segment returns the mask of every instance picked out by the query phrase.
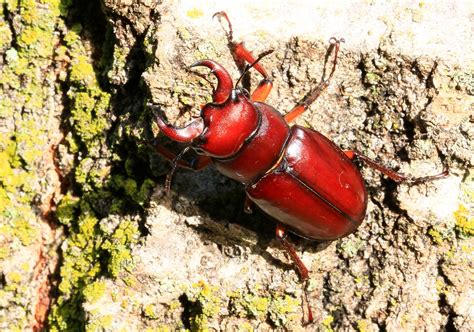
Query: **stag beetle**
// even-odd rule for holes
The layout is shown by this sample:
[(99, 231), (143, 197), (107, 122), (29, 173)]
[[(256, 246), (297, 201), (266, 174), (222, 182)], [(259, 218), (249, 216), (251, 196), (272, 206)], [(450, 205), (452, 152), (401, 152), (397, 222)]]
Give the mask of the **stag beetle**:
[[(184, 127), (176, 127), (166, 122), (158, 106), (149, 105), (155, 108), (156, 121), (161, 132), (174, 141), (191, 144), (176, 156), (161, 145), (155, 146), (158, 152), (173, 162), (173, 168), (167, 179), (166, 188), (170, 188), (171, 175), (178, 165), (196, 170), (204, 168), (212, 161), (221, 173), (244, 184), (246, 188), (245, 212), (251, 212), (251, 204), (256, 205), (278, 222), (276, 229), (277, 237), (294, 263), (305, 286), (309, 277), (309, 272), (286, 237), (287, 231), (311, 240), (334, 240), (354, 232), (364, 219), (367, 206), (367, 192), (361, 174), (354, 164), (354, 160), (358, 160), (379, 171), (397, 182), (407, 181), (418, 183), (443, 178), (448, 175), (447, 166), (440, 174), (415, 178), (398, 173), (355, 151), (343, 151), (319, 132), (298, 125), (288, 126), (309, 107), (328, 86), (336, 68), (341, 40), (331, 38), (328, 54), (334, 53), (330, 74), (325, 78), (300, 102), (289, 112), (283, 116), (271, 106), (264, 103), (272, 88), (272, 79), (259, 61), (273, 51), (267, 51), (256, 57), (241, 43), (233, 42), (231, 21), (225, 12), (218, 12), (214, 16), (225, 19), (228, 25), (227, 36), (230, 49), (236, 63), (248, 63), (235, 87), (229, 74), (225, 68), (213, 60), (200, 60), (190, 67), (205, 66), (216, 76), (218, 84), (213, 92), (212, 101), (202, 107), (200, 117)], [(237, 85), (250, 68), (254, 68), (264, 77), (251, 95)], [(184, 162), (181, 158), (191, 147), (197, 154), (191, 163)], [(306, 290), (304, 286), (309, 322), (314, 321)]]

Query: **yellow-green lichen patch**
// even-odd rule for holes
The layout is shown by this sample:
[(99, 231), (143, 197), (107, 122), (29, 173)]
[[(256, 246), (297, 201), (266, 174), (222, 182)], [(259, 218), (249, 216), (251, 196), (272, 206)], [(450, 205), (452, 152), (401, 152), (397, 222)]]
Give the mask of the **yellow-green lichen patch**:
[(474, 235), (474, 172), (470, 172), (461, 185), (461, 196), (459, 199), (459, 205), (458, 210), (454, 212), (455, 224), (455, 228), (458, 234), (462, 237), (470, 237)]
[(364, 246), (365, 245), (365, 241), (357, 237), (355, 237), (351, 236), (344, 239), (343, 239), (337, 247), (338, 252), (339, 252), (345, 255), (346, 257), (351, 258), (355, 256)]
[(447, 220), (441, 224), (436, 218), (432, 216), (432, 220), (428, 223), (431, 225), (427, 230), (427, 234), (430, 238), (433, 243), (438, 246), (443, 246), (447, 251), (450, 245), (453, 245), (456, 235), (455, 223), (453, 219)]
[(444, 242), (444, 238), (441, 232), (434, 227), (430, 227), (428, 231), (428, 234), (431, 238), (434, 243), (440, 245)]
[(270, 321), (275, 326), (288, 328), (294, 325), (301, 317), (301, 300), (295, 297), (289, 295), (276, 292), (271, 294), (257, 286), (253, 291), (243, 290), (230, 291), (227, 295), (230, 301), (230, 313), (238, 317), (252, 319), (262, 322)]
[(0, 17), (0, 53), (4, 54), (6, 50), (10, 47), (12, 39), (12, 33), (8, 25), (8, 24), (3, 17)]
[(357, 321), (357, 330), (360, 332), (368, 332), (369, 330), (368, 331), (369, 322), (366, 320), (362, 319)]
[[(82, 324), (76, 312), (81, 312), (81, 301), (95, 302), (102, 293), (104, 283), (98, 277), (105, 275), (117, 277), (122, 270), (130, 271), (134, 266), (129, 247), (138, 240), (139, 233), (136, 221), (125, 221), (109, 228), (102, 225), (108, 221), (97, 216), (97, 207), (111, 205), (107, 203), (114, 195), (106, 189), (110, 183), (111, 163), (108, 156), (105, 141), (111, 123), (110, 94), (102, 89), (99, 83), (97, 71), (81, 37), (83, 26), (77, 23), (64, 35), (65, 48), (60, 49), (61, 57), (70, 59), (67, 74), (69, 88), (67, 92), (70, 108), (69, 124), (71, 131), (65, 138), (70, 152), (79, 156), (73, 172), (75, 184), (80, 188), (80, 197), (72, 191), (65, 196), (58, 206), (57, 213), (58, 220), (69, 228), (69, 236), (65, 241), (63, 255), (63, 264), (60, 271), (61, 279), (59, 286), (60, 295), (50, 314), (50, 325), (53, 330), (72, 329)], [(97, 320), (86, 322), (84, 328), (93, 330), (97, 327), (108, 325), (109, 319), (105, 316)]]
[(153, 320), (158, 318), (157, 309), (156, 305), (150, 303), (150, 304), (145, 305), (143, 308), (143, 313), (146, 318), (151, 319)]
[(300, 317), (301, 307), (301, 300), (289, 295), (277, 295), (272, 298), (269, 308), (269, 317), (275, 325), (280, 326), (286, 326), (295, 322)]
[(222, 304), (222, 300), (217, 292), (217, 287), (211, 286), (202, 280), (192, 285), (192, 286), (187, 293), (188, 299), (192, 303), (190, 312), (189, 325), (191, 326), (191, 330), (200, 331), (208, 329), (209, 320), (214, 317), (220, 312)]
[(82, 25), (74, 25), (64, 38), (66, 43), (69, 48), (67, 54), (71, 59), (69, 73), (69, 82), (71, 86), (68, 92), (68, 96), (71, 101), (71, 110), (70, 123), (76, 136), (86, 147), (89, 152), (98, 147), (104, 142), (107, 130), (110, 126), (110, 94), (101, 89), (91, 60), (81, 40), (80, 33), (82, 30)]
[(19, 283), (22, 279), (22, 275), (20, 273), (16, 272), (11, 272), (6, 275), (7, 282), (14, 283)]
[(121, 271), (131, 272), (135, 265), (135, 263), (131, 253), (130, 246), (138, 242), (139, 231), (138, 230), (138, 226), (136, 222), (129, 220), (124, 220), (119, 225), (117, 229), (104, 242), (101, 249), (108, 251), (110, 257), (107, 265), (109, 273), (114, 277), (117, 277)]
[[(73, 310), (79, 305), (83, 293), (85, 301), (94, 302), (103, 294), (104, 286), (103, 281), (95, 281), (97, 277), (104, 273), (104, 262), (108, 274), (113, 277), (117, 277), (123, 271), (131, 271), (134, 266), (134, 262), (130, 247), (137, 242), (139, 237), (138, 224), (133, 220), (122, 220), (117, 226), (114, 220), (103, 219), (99, 223), (99, 219), (92, 214), (89, 204), (81, 200), (80, 205), (81, 213), (76, 221), (78, 225), (72, 225), (71, 230), (75, 230), (66, 241), (67, 245), (64, 262), (61, 271), (61, 282), (59, 286), (61, 293), (60, 299), (51, 316), (53, 327), (58, 330), (69, 327), (76, 321)], [(74, 210), (78, 209), (77, 202), (73, 201), (66, 204), (65, 210)], [(62, 214), (70, 222), (70, 213)], [(96, 320), (87, 327), (95, 326)], [(124, 282), (127, 276), (123, 276)]]
[(228, 294), (230, 298), (231, 302), (232, 313), (240, 317), (253, 318), (260, 320), (265, 320), (269, 310), (270, 298), (264, 296), (260, 296), (258, 290), (256, 294), (239, 291), (237, 292), (232, 292)]
[(321, 323), (323, 328), (323, 331), (327, 331), (328, 332), (333, 331), (332, 325), (334, 321), (334, 317), (331, 315), (327, 315), (322, 321)]
[(76, 219), (76, 214), (78, 211), (80, 198), (73, 196), (73, 194), (69, 192), (61, 199), (61, 201), (56, 210), (56, 215), (59, 221), (65, 225), (70, 226), (72, 221)]
[(97, 317), (96, 317), (86, 326), (85, 331), (91, 332), (100, 331), (105, 331), (111, 328), (114, 318), (112, 315), (105, 315)]
[(151, 191), (155, 186), (155, 182), (150, 179), (145, 179), (138, 187), (137, 181), (132, 178), (126, 178), (121, 175), (115, 175), (112, 177), (111, 186), (116, 190), (123, 190), (124, 195), (138, 204), (141, 205), (145, 204), (148, 197)]
[(461, 236), (465, 236), (465, 237), (474, 235), (474, 216), (471, 211), (468, 210), (465, 206), (461, 204), (458, 209), (454, 214), (454, 215), (456, 222), (456, 228), (460, 234)]
[(186, 15), (191, 18), (199, 18), (203, 16), (204, 14), (202, 10), (198, 8), (192, 8), (186, 12)]
[[(29, 0), (11, 1), (3, 0), (0, 18), (0, 53), (5, 54), (0, 69), (0, 84), (2, 88), (0, 96), (0, 244), (4, 249), (0, 250), (0, 269), (7, 274), (8, 283), (2, 293), (2, 314), (9, 319), (0, 323), (0, 330), (23, 330), (31, 328), (30, 324), (34, 319), (36, 297), (33, 293), (37, 286), (34, 280), (29, 279), (33, 274), (42, 241), (50, 241), (44, 238), (41, 229), (41, 219), (37, 206), (45, 191), (54, 186), (49, 177), (45, 175), (45, 153), (50, 149), (53, 133), (59, 130), (60, 102), (56, 95), (59, 88), (56, 77), (54, 58), (54, 48), (60, 41), (60, 31), (66, 26), (59, 16), (59, 1), (33, 1)], [(25, 253), (29, 254), (29, 265), (25, 260)], [(11, 270), (16, 263), (20, 270)]]
[(95, 303), (97, 301), (103, 296), (104, 296), (106, 289), (106, 285), (105, 281), (101, 280), (97, 280), (85, 286), (83, 293), (86, 300), (91, 303)]

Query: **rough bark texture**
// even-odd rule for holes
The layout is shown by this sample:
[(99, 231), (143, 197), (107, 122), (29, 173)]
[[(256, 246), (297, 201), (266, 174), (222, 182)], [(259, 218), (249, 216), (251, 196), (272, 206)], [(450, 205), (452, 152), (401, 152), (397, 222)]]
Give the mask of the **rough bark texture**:
[[(247, 1), (222, 6), (216, 2), (103, 0), (86, 2), (62, 0), (20, 1), (3, 0), (0, 28), (0, 329), (99, 330), (209, 330), (349, 330), (370, 331), (429, 330), (472, 330), (474, 323), (474, 211), (474, 141), (472, 49), (472, 5), (446, 2), (381, 5), (364, 1), (351, 4), (318, 4), (311, 1), (259, 3)], [(339, 64), (330, 87), (297, 122), (321, 132), (345, 149), (354, 149), (415, 177), (437, 173), (448, 163), (451, 175), (446, 179), (421, 185), (396, 184), (361, 164), (370, 197), (366, 220), (356, 233), (332, 243), (318, 243), (290, 237), (311, 272), (309, 291), (316, 324), (302, 326), (301, 286), (291, 263), (274, 238), (275, 226), (262, 212), (243, 213), (244, 188), (209, 168), (201, 172), (177, 171), (170, 196), (164, 193), (163, 184), (170, 165), (152, 150), (157, 132), (147, 101), (162, 106), (171, 122), (186, 123), (211, 96), (209, 84), (185, 68), (203, 57), (219, 61), (237, 79), (239, 74), (228, 48), (225, 32), (212, 14), (225, 9), (232, 20), (235, 36), (257, 54), (272, 48), (275, 52), (261, 60), (275, 82), (268, 102), (284, 114), (320, 80), (329, 37), (344, 37)], [(261, 78), (252, 72), (251, 87)]]

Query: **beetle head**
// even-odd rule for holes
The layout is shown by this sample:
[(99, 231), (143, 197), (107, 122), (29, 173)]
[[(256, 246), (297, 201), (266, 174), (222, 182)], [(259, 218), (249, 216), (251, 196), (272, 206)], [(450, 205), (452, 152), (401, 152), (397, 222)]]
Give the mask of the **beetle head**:
[(192, 143), (192, 147), (199, 153), (218, 158), (227, 158), (233, 156), (243, 145), (248, 137), (254, 132), (258, 125), (258, 113), (245, 92), (239, 89), (234, 89), (232, 80), (226, 69), (214, 61), (210, 60), (204, 60), (195, 63), (190, 67), (203, 66), (208, 67), (218, 80), (217, 88), (213, 92), (213, 102), (206, 104), (201, 111), (200, 117), (184, 127), (180, 128), (171, 125), (165, 122), (160, 113), (156, 115), (158, 125), (161, 131), (167, 136), (175, 141)]
[(216, 158), (229, 158), (239, 151), (245, 142), (247, 138), (251, 136), (258, 126), (258, 114), (255, 108), (243, 92), (237, 89), (233, 89), (230, 96), (224, 103), (220, 104), (212, 103), (205, 105), (201, 111), (201, 117), (204, 122), (204, 129), (202, 133), (193, 143), (197, 150)]

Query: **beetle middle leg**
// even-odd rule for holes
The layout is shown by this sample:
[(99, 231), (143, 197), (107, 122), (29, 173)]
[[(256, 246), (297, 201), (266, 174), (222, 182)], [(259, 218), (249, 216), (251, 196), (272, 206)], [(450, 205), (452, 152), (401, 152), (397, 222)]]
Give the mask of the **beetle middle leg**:
[[(340, 43), (345, 41), (342, 39), (337, 39), (333, 37), (330, 40), (330, 45), (326, 53), (325, 62), (322, 78), (320, 83), (312, 90), (289, 112), (283, 117), (288, 124), (292, 122), (303, 113), (307, 110), (310, 105), (314, 102), (329, 85), (335, 71), (338, 59), (338, 55), (340, 47)], [(326, 64), (328, 59), (330, 55), (334, 49), (334, 56), (330, 73), (328, 77), (329, 78), (325, 78)]]
[(241, 71), (245, 71), (245, 63), (251, 64), (263, 77), (258, 86), (252, 94), (250, 99), (253, 101), (260, 102), (264, 102), (267, 98), (273, 86), (272, 80), (265, 69), (257, 60), (266, 54), (271, 53), (267, 51), (263, 53), (259, 57), (255, 57), (250, 50), (247, 49), (242, 42), (238, 43), (233, 40), (233, 32), (230, 20), (225, 12), (221, 11), (214, 14), (213, 17), (224, 18), (228, 24), (228, 29), (227, 33), (228, 45), (235, 62)]
[(372, 168), (377, 170), (387, 176), (391, 179), (397, 182), (410, 182), (414, 184), (420, 183), (446, 178), (449, 174), (449, 169), (447, 165), (446, 165), (441, 173), (433, 175), (421, 177), (412, 177), (395, 171), (387, 167), (376, 161), (361, 154), (356, 151), (350, 150), (343, 151), (349, 159), (354, 160), (359, 160), (363, 162)]

